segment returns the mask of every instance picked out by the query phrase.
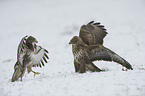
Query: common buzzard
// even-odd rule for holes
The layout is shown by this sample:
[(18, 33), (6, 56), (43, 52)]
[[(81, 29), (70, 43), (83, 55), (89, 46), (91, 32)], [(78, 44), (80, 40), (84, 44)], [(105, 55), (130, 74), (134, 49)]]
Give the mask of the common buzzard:
[(36, 74), (41, 74), (37, 72), (34, 72), (32, 69), (32, 67), (40, 67), (44, 66), (44, 60), (46, 64), (47, 63), (47, 59), (49, 59), (47, 55), (48, 51), (40, 46), (39, 46), (35, 44), (39, 42), (33, 37), (31, 36), (27, 36), (23, 37), (18, 47), (17, 54), (17, 61), (14, 67), (14, 72), (11, 80), (12, 82), (17, 81), (20, 77), (22, 82), (22, 77), (23, 77), (26, 70), (26, 68), (28, 73), (33, 72), (35, 77)]
[(133, 70), (132, 66), (124, 59), (114, 52), (107, 48), (103, 46), (103, 41), (104, 37), (108, 34), (106, 31), (106, 30), (103, 25), (102, 26), (99, 22), (95, 23), (94, 22), (93, 20), (86, 25), (82, 25), (81, 30), (80, 28), (79, 38), (78, 36), (74, 36), (70, 41), (69, 44), (72, 44), (72, 51), (74, 56), (74, 60), (75, 72), (84, 73), (88, 70), (92, 71), (92, 72), (96, 71), (98, 72), (103, 71), (93, 64), (93, 61), (100, 60), (108, 61), (112, 61), (116, 62), (120, 64), (128, 69), (129, 69)]

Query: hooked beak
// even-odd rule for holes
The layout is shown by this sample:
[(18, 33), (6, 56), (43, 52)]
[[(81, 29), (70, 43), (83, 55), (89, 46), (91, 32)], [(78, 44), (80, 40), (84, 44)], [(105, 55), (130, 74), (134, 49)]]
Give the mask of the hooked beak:
[(39, 41), (35, 40), (36, 43), (39, 43), (37, 42)]

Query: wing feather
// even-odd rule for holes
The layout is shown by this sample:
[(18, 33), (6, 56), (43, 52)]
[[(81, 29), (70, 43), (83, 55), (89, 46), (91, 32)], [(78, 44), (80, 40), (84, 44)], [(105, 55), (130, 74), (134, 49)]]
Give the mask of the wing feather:
[(44, 67), (45, 66), (43, 61), (41, 59), (41, 63)]
[(47, 53), (50, 53), (45, 49), (43, 50)]
[(19, 61), (20, 56), (23, 52), (24, 48), (24, 46), (26, 43), (26, 39), (28, 36), (26, 34), (26, 36), (22, 38), (19, 44), (17, 52), (17, 60)]
[(89, 46), (88, 49), (89, 49), (88, 53), (91, 61), (101, 60), (108, 61), (112, 61), (116, 62), (129, 69), (133, 70), (133, 69), (130, 63), (128, 62), (117, 54), (109, 49), (105, 47), (98, 45), (96, 46)]
[(48, 59), (49, 59), (48, 55), (45, 53), (44, 52), (44, 56)]
[[(33, 64), (33, 66), (37, 65), (35, 66), (40, 67), (45, 66), (43, 61), (44, 59), (45, 63), (47, 63), (47, 59), (49, 59), (48, 54), (47, 56), (48, 51), (40, 46), (37, 46), (36, 44), (36, 48), (34, 54), (32, 56), (32, 60), (31, 58), (32, 62), (31, 64)], [(45, 57), (46, 57), (46, 58), (45, 59)]]
[(41, 64), (39, 64), (39, 67), (42, 68)]
[(100, 22), (94, 23), (94, 21), (89, 22), (87, 25), (82, 25), (82, 28), (81, 26), (79, 37), (81, 37), (82, 40), (88, 45), (103, 44), (103, 40), (107, 33), (106, 30), (103, 25), (100, 25)]
[(124, 66), (129, 69), (133, 70), (133, 69), (130, 63), (117, 54), (109, 49), (107, 48), (105, 49), (109, 52), (108, 53), (110, 56), (112, 60), (113, 61), (118, 63), (122, 65), (123, 66)]
[(43, 57), (43, 59), (45, 62), (46, 64), (47, 62), (47, 61), (45, 57)]

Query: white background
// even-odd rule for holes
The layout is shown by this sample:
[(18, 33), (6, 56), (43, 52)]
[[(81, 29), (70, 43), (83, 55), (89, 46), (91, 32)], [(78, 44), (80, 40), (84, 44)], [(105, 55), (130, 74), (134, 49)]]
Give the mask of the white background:
[[(145, 96), (145, 0), (0, 0), (0, 96)], [(71, 45), (68, 44), (71, 38), (76, 35), (78, 36), (81, 25), (86, 24), (92, 20), (99, 21), (106, 26), (108, 34), (104, 40), (104, 46), (105, 46), (114, 51), (127, 60), (133, 66), (134, 70), (122, 71), (122, 66), (116, 63), (112, 62), (105, 62), (101, 61), (93, 63), (102, 69), (106, 69), (106, 72), (95, 73), (88, 72), (84, 74), (79, 74), (74, 72), (73, 60), (73, 56), (71, 48)], [(26, 72), (22, 82), (21, 81), (11, 82), (11, 78), (14, 71), (14, 65), (16, 61), (17, 48), (20, 41), (25, 35), (31, 35), (38, 39), (38, 44), (45, 48), (49, 51), (49, 56), (50, 58), (43, 68), (33, 68), (33, 70), (42, 73), (34, 78), (33, 73), (29, 74)]]

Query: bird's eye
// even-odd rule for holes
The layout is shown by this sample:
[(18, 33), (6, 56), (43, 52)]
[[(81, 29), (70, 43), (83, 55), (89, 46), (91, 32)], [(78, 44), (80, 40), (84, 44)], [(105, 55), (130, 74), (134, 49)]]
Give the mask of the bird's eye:
[(74, 39), (74, 42), (77, 42), (77, 39)]

